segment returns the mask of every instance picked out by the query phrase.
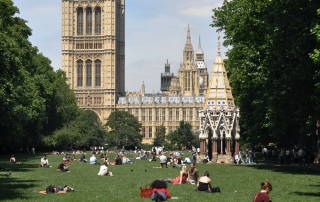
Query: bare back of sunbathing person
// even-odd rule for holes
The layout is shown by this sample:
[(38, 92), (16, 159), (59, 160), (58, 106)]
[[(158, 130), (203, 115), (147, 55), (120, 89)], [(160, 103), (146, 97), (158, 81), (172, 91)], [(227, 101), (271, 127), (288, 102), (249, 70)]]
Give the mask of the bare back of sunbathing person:
[(47, 187), (45, 191), (39, 191), (40, 194), (48, 194), (52, 193), (63, 194), (67, 192), (73, 191), (75, 190), (71, 187), (66, 185), (64, 186), (53, 186), (51, 185)]
[(209, 173), (207, 170), (204, 174), (204, 176), (200, 177), (198, 181), (197, 187), (197, 191), (207, 191), (211, 192), (212, 187), (211, 183), (211, 179), (209, 177)]
[(9, 162), (12, 164), (20, 164), (20, 162), (16, 162), (16, 160), (14, 156), (15, 155), (11, 155)]

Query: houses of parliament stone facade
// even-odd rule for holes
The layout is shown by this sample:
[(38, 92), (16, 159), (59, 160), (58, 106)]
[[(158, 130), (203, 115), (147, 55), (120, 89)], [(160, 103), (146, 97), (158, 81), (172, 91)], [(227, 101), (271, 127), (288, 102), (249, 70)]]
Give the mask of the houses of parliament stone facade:
[(69, 0), (62, 0), (62, 68), (66, 73), (68, 81), (76, 96), (79, 107), (88, 110), (92, 110), (97, 113), (101, 120), (104, 122), (111, 112), (117, 110), (122, 110), (127, 111), (136, 117), (142, 124), (143, 143), (152, 143), (156, 133), (161, 125), (165, 126), (167, 133), (173, 131), (179, 127), (179, 122), (183, 120), (191, 124), (194, 131), (198, 131), (200, 123), (198, 111), (203, 108), (208, 87), (208, 75), (207, 68), (204, 62), (204, 53), (201, 47), (200, 38), (197, 50), (195, 54), (191, 41), (190, 30), (188, 25), (186, 41), (184, 48), (182, 52), (183, 59), (176, 75), (171, 71), (168, 59), (164, 66), (164, 71), (161, 75), (159, 82), (161, 82), (161, 93), (146, 93), (144, 82), (140, 92), (125, 92), (125, 35), (125, 6), (124, 0), (101, 0), (91, 1)]

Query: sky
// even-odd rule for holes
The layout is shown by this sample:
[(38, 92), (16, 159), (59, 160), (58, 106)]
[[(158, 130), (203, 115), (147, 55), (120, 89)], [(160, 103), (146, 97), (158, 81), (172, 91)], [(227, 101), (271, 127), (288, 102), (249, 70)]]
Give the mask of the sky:
[[(204, 58), (209, 74), (213, 68), (213, 62), (217, 54), (218, 34), (215, 28), (209, 26), (212, 22), (212, 9), (222, 6), (223, 0), (203, 0), (199, 1), (191, 0), (125, 0), (125, 88), (127, 92), (136, 92), (141, 90), (142, 83), (144, 82), (146, 89), (146, 93), (160, 92), (160, 77), (168, 60), (172, 72), (177, 75), (180, 65), (183, 60), (183, 50), (186, 42), (188, 23), (190, 27), (191, 41), (195, 52), (197, 51), (199, 43), (199, 35), (201, 39), (201, 46), (204, 53)], [(15, 6), (19, 8), (20, 12), (17, 16), (21, 17), (27, 21), (27, 25), (33, 30), (32, 35), (29, 39), (33, 45), (38, 47), (40, 53), (41, 52), (52, 61), (52, 67), (56, 70), (61, 69), (61, 59), (62, 55), (61, 50), (61, 25), (62, 0), (56, 0), (44, 1), (42, 0), (13, 0)], [(221, 51), (223, 58), (227, 49), (221, 45)], [(221, 33), (221, 39), (223, 39), (223, 33)]]

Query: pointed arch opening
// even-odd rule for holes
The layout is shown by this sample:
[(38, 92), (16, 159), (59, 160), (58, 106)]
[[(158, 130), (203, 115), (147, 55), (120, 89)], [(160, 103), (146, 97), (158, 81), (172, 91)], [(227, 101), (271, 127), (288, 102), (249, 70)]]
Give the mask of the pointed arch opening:
[(95, 10), (95, 34), (101, 34), (101, 9), (100, 7), (96, 7)]
[(93, 8), (89, 7), (87, 8), (86, 9), (86, 34), (91, 35), (92, 33), (92, 9)]
[(77, 63), (77, 86), (83, 86), (83, 62), (82, 60), (78, 60)]
[(86, 63), (86, 86), (92, 86), (92, 62), (91, 60), (87, 60)]
[(101, 86), (101, 60), (96, 60), (95, 63), (95, 86)]
[(77, 7), (77, 33), (78, 35), (82, 35), (83, 33), (83, 8), (79, 7), (78, 9)]

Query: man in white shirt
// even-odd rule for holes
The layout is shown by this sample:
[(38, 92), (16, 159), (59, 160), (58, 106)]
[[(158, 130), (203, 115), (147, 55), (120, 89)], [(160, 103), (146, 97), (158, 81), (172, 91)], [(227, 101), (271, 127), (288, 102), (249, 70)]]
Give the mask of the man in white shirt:
[(189, 164), (191, 163), (191, 161), (189, 157), (187, 155), (185, 159), (184, 158), (184, 163)]
[(49, 167), (49, 163), (47, 157), (46, 159), (46, 155), (45, 155), (41, 158), (41, 162), (40, 167)]
[(166, 168), (168, 168), (167, 165), (167, 157), (162, 153), (160, 157), (159, 156), (161, 166), (163, 169), (164, 165), (166, 165)]
[(98, 174), (98, 175), (103, 176), (108, 175), (108, 169), (106, 161), (100, 168), (100, 170)]
[(99, 165), (101, 164), (97, 162), (97, 159), (93, 153), (92, 156), (90, 158), (90, 164), (93, 165)]

